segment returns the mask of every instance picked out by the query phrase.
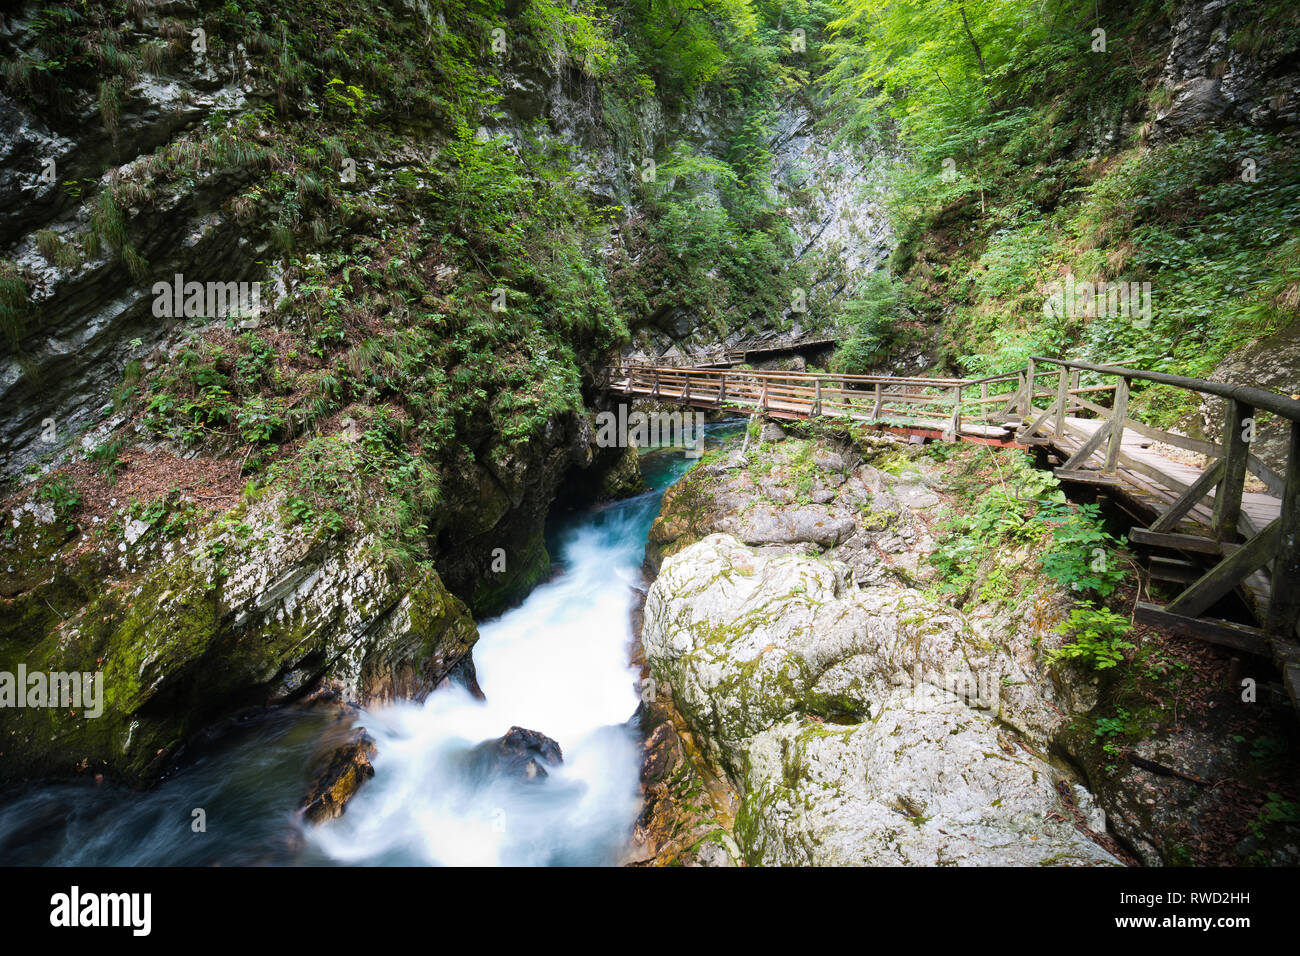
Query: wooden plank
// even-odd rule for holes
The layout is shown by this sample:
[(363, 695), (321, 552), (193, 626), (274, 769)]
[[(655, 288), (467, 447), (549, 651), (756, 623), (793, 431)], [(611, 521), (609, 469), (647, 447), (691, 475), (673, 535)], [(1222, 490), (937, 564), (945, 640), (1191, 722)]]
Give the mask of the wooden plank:
[(1030, 416), (1033, 406), (1033, 398), (1035, 390), (1036, 376), (1034, 359), (1030, 358), (1027, 362), (1026, 373), (1026, 386), (1020, 409), (1021, 416), (1026, 419)]
[(1170, 612), (1192, 617), (1197, 617), (1231, 591), (1243, 578), (1259, 569), (1272, 559), (1276, 551), (1280, 520), (1275, 521), (1208, 571), (1190, 587), (1166, 606)]
[(1064, 420), (1068, 410), (1069, 397), (1068, 390), (1068, 370), (1062, 366), (1059, 370), (1056, 400), (1056, 417), (1054, 425), (1054, 431), (1058, 436), (1064, 432)]
[(1098, 471), (1090, 470), (1068, 469), (1064, 467), (1059, 467), (1053, 470), (1057, 477), (1067, 480), (1082, 483), (1110, 486), (1123, 486), (1123, 481), (1118, 476), (1108, 475)]
[[(1152, 440), (1197, 453), (1213, 458), (1222, 455), (1222, 447), (1214, 443), (1154, 428), (1131, 418), (1125, 418), (1125, 428)], [(1111, 409), (1083, 399), (1075, 399), (1075, 404), (1081, 408), (1092, 411), (1104, 417), (1110, 415)]]
[(1154, 626), (1165, 628), (1182, 635), (1267, 658), (1272, 658), (1272, 650), (1269, 642), (1260, 629), (1221, 620), (1191, 617), (1175, 613), (1150, 603), (1138, 602), (1135, 607), (1134, 617), (1138, 621)]
[(1028, 428), (1024, 429), (1018, 437), (1021, 440), (1025, 440), (1036, 432), (1048, 418), (1053, 416), (1058, 406), (1053, 404), (1036, 418)]
[(1128, 539), (1134, 543), (1199, 553), (1222, 554), (1222, 544), (1214, 539), (1198, 535), (1158, 532), (1133, 527), (1128, 534)]
[(1253, 453), (1247, 456), (1248, 468), (1265, 486), (1270, 495), (1281, 498), (1284, 492), (1285, 479), (1258, 459)]
[(1058, 472), (1062, 470), (1070, 471), (1077, 468), (1093, 454), (1110, 433), (1114, 419), (1106, 422), (1094, 432), (1066, 462)]
[(1191, 485), (1169, 474), (1161, 467), (1164, 463), (1157, 455), (1144, 458), (1121, 450), (1118, 455), (1118, 461), (1127, 468), (1145, 476), (1173, 491), (1177, 497), (1190, 491)]
[(1188, 584), (1195, 582), (1202, 575), (1202, 570), (1197, 564), (1187, 561), (1154, 554), (1150, 557), (1149, 574), (1153, 579)]
[(1150, 531), (1169, 531), (1174, 529), (1182, 518), (1204, 497), (1219, 480), (1225, 465), (1224, 459), (1220, 458), (1196, 482), (1150, 525)]

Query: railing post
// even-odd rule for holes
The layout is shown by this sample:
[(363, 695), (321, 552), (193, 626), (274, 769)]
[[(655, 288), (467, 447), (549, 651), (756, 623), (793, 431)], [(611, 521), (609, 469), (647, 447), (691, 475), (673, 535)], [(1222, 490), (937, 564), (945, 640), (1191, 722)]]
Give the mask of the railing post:
[(1067, 413), (1068, 393), (1068, 369), (1064, 366), (1060, 366), (1058, 382), (1056, 416), (1054, 424), (1054, 436), (1059, 439), (1064, 434), (1064, 421)]
[(1112, 413), (1113, 419), (1108, 444), (1104, 470), (1106, 474), (1113, 474), (1116, 469), (1121, 448), (1130, 387), (1130, 378), (1122, 377), (1117, 385)]
[(815, 394), (812, 409), (812, 415), (817, 416), (821, 415), (821, 379), (819, 377), (815, 379)]
[(952, 391), (953, 401), (953, 411), (950, 423), (950, 428), (951, 440), (956, 441), (960, 439), (961, 419), (961, 386), (954, 386)]
[(652, 397), (656, 399), (660, 398), (660, 373), (658, 368), (656, 367), (653, 374)]
[(882, 391), (882, 385), (878, 380), (874, 386), (874, 396), (875, 400), (872, 415), (872, 420), (879, 420), (883, 400)]
[(1300, 420), (1291, 423), (1284, 484), (1281, 500), (1280, 530), (1276, 554), (1272, 567), (1269, 604), (1266, 628), (1273, 635), (1290, 641), (1297, 639), (1297, 623), (1300, 618)]
[(1221, 438), (1226, 465), (1223, 476), (1215, 493), (1212, 524), (1214, 533), (1221, 541), (1235, 540), (1248, 461), (1249, 449), (1244, 432), (1246, 427), (1245, 423), (1253, 414), (1252, 408), (1234, 399), (1229, 399), (1224, 419), (1224, 432)]
[(766, 411), (768, 407), (768, 383), (765, 377), (762, 381), (762, 387), (760, 397), (760, 406), (761, 410)]
[(684, 372), (684, 383), (681, 395), (681, 401), (684, 403), (689, 404), (690, 398), (690, 370), (686, 369)]
[(1025, 375), (1026, 385), (1021, 410), (1022, 418), (1028, 420), (1032, 414), (1036, 385), (1035, 362), (1031, 357), (1027, 363)]
[(719, 407), (725, 402), (726, 382), (726, 371), (721, 371), (719, 378), (719, 388), (717, 400), (717, 404)]

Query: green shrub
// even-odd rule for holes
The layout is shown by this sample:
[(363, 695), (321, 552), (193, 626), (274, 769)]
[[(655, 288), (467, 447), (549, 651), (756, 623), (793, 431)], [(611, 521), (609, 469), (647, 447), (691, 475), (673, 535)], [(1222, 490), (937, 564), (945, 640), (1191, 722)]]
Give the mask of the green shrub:
[(1089, 604), (1074, 607), (1067, 619), (1056, 627), (1057, 632), (1073, 638), (1072, 642), (1049, 652), (1048, 657), (1052, 663), (1077, 660), (1099, 671), (1114, 667), (1122, 661), (1124, 651), (1134, 649), (1135, 645), (1126, 639), (1133, 626), (1127, 617)]
[(40, 499), (51, 503), (57, 517), (67, 520), (80, 505), (83, 499), (82, 494), (74, 488), (65, 476), (60, 475), (45, 483), (41, 488), (39, 494)]

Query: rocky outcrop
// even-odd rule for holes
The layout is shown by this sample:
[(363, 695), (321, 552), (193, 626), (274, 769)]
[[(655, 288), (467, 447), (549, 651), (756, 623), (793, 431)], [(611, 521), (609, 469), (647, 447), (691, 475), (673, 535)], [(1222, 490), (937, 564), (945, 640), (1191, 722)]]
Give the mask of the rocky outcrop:
[(374, 741), (362, 728), (356, 728), (341, 735), (343, 739), (336, 742), (327, 737), (323, 739), (321, 749), (313, 760), (309, 773), (313, 782), (303, 802), (302, 812), (305, 820), (313, 824), (336, 818), (343, 814), (347, 804), (358, 791), (364, 782), (375, 775), (371, 760), (377, 751)]
[[(1295, 104), (1300, 98), (1300, 73), (1293, 59), (1270, 60), (1265, 54), (1264, 37), (1252, 36), (1249, 23), (1243, 21), (1244, 7), (1229, 0), (1191, 1), (1180, 4), (1173, 16), (1172, 36), (1161, 80), (1172, 93), (1168, 105), (1158, 111), (1152, 122), (1152, 140), (1168, 139), (1211, 123), (1229, 120), (1266, 128), (1295, 123), (1298, 117)], [(1262, 23), (1253, 29), (1268, 30)], [(1254, 42), (1244, 42), (1244, 37), (1252, 37)]]
[(817, 119), (805, 106), (790, 104), (777, 117), (771, 145), (774, 184), (791, 203), (792, 225), (799, 240), (796, 259), (820, 251), (839, 268), (828, 271), (825, 281), (835, 283), (830, 292), (837, 297), (844, 293), (852, 277), (872, 273), (891, 252), (893, 236), (883, 206), (884, 182), (872, 172), (872, 158), (863, 151), (816, 130)]
[[(939, 504), (919, 465), (904, 466), (897, 443), (862, 438), (860, 447), (845, 441), (791, 438), (775, 423), (766, 424), (759, 437), (759, 445), (747, 456), (734, 448), (720, 458), (703, 464), (665, 494), (663, 505), (649, 535), (646, 566), (655, 571), (664, 557), (713, 532), (727, 532), (745, 543), (765, 549), (812, 551), (847, 562), (857, 583), (874, 583), (891, 577), (906, 581), (917, 572), (918, 560), (933, 548), (933, 541), (915, 513)], [(875, 464), (863, 461), (863, 448), (875, 455)]]
[(1002, 687), (1029, 682), (1014, 650), (1015, 634), (993, 642), (952, 610), (931, 603), (915, 591), (895, 586), (855, 588), (843, 563), (758, 552), (728, 535), (712, 535), (667, 559), (647, 598), (642, 641), (656, 679), (669, 685), (685, 720), (743, 795), (734, 833), (748, 862), (771, 864), (1110, 864), (1116, 859), (1077, 827), (1057, 785), (1082, 793), (1069, 773), (1051, 765), (1037, 741), (1056, 719), (1028, 700), (1003, 700)]
[(643, 750), (640, 777), (642, 805), (625, 865), (640, 866), (735, 866), (743, 863), (743, 855), (732, 834), (740, 798), (727, 778), (703, 758), (699, 742), (673, 703), (671, 685), (658, 683), (646, 668), (642, 681), (642, 702), (634, 718), (640, 730)]
[(444, 581), (479, 617), (496, 613), (523, 597), (549, 574), (551, 565), (545, 542), (545, 520), (552, 502), (569, 476), (586, 471), (594, 462), (595, 435), (587, 416), (567, 413), (550, 421), (536, 438), (512, 447), (484, 434), (480, 453), (458, 464), (459, 471), (452, 476), (446, 508), (439, 509), (432, 532), (437, 538), (436, 558)]
[(556, 767), (563, 762), (562, 750), (557, 742), (541, 733), (513, 725), (501, 738), (480, 744), (471, 751), (468, 757), (475, 775), (482, 780), (501, 778), (524, 783), (536, 782), (548, 777), (546, 766)]
[(59, 540), (68, 533), (60, 521), (45, 525), (28, 513), (12, 515), (6, 560), (29, 573), (28, 588), (6, 601), (5, 627), (0, 630), (0, 670), (14, 671), (22, 663), (31, 671), (97, 673), (104, 712), (98, 717), (49, 708), (6, 710), (4, 779), (103, 770), (134, 783), (148, 783), (174, 761), (191, 735), (241, 709), (294, 701), (325, 681), (347, 699), (361, 704), (398, 697), (421, 698), (466, 657), (478, 635), (470, 614), (430, 567), (401, 573), (390, 568), (367, 535), (351, 540), (291, 523), (281, 497), (245, 502), (191, 536), (171, 539), (154, 527), (112, 552), (105, 544), (82, 555), (76, 565), (40, 558), (43, 540)]
[[(1263, 389), (1276, 391), (1295, 398), (1300, 396), (1300, 322), (1295, 320), (1287, 328), (1234, 352), (1218, 365), (1208, 377), (1212, 380), (1236, 384), (1247, 383)], [(1269, 414), (1257, 420), (1250, 451), (1279, 475), (1285, 474), (1290, 433), (1290, 422)], [(1202, 402), (1201, 413), (1205, 433), (1217, 441), (1222, 431), (1226, 404), (1223, 399), (1205, 397)]]

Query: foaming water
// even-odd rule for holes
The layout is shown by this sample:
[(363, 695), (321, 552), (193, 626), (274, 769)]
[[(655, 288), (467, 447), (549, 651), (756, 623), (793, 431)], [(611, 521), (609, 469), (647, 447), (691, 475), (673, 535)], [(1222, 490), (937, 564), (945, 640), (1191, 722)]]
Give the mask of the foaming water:
[[(637, 707), (636, 674), (629, 662), (632, 608), (640, 586), (645, 539), (664, 490), (693, 464), (678, 451), (663, 450), (642, 457), (643, 473), (652, 490), (638, 497), (581, 513), (556, 528), (550, 547), (560, 571), (515, 609), (481, 625), (473, 653), (483, 702), (457, 687), (439, 689), (422, 704), (404, 702), (362, 713), (358, 721), (376, 739), (375, 776), (362, 787), (341, 818), (302, 832), (295, 813), (315, 743), (331, 720), (326, 713), (285, 709), (248, 723), (148, 793), (76, 783), (38, 785), (6, 798), (0, 809), (0, 863), (106, 865), (312, 864), (317, 865), (605, 865), (619, 863), (640, 808), (638, 735), (630, 721)], [(473, 748), (505, 734), (512, 725), (539, 732), (559, 742), (564, 760), (536, 780), (485, 771)], [(711, 443), (737, 428), (726, 423), (706, 430)], [(207, 829), (196, 833), (191, 824), (195, 808), (205, 810)]]
[[(431, 694), (423, 705), (399, 704), (363, 716), (361, 722), (377, 741), (376, 774), (341, 818), (314, 829), (311, 842), (327, 857), (353, 863), (382, 861), (463, 865), (549, 865), (614, 863), (639, 810), (637, 739), (627, 722), (637, 708), (636, 673), (629, 665), (630, 613), (638, 584), (647, 517), (652, 517), (658, 495), (652, 495), (590, 515), (563, 535), (560, 552), (563, 569), (556, 578), (534, 590), (523, 605), (482, 626), (474, 654), (479, 682), (487, 701), (479, 701), (458, 687)], [(502, 736), (513, 725), (537, 731), (557, 740), (564, 754), (562, 765), (547, 767), (547, 778), (526, 781), (474, 773), (469, 750), (484, 741)]]

